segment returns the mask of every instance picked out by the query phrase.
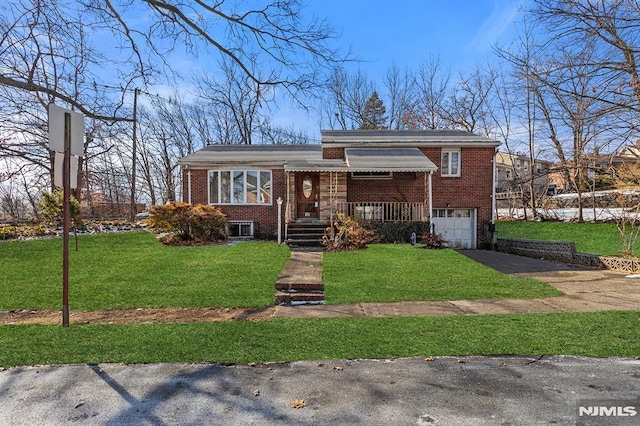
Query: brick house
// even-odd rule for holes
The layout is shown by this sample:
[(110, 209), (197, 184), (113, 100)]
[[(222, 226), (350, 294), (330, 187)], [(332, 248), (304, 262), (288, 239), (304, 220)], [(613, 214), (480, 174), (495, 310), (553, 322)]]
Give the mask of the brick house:
[(475, 248), (483, 245), (485, 225), (492, 222), (494, 208), (494, 160), (498, 142), (463, 131), (443, 130), (363, 130), (341, 131), (322, 131), (321, 145), (210, 145), (180, 160), (183, 176), (183, 197), (185, 202), (217, 205), (228, 217), (236, 235), (276, 234), (278, 229), (278, 199), (281, 203), (281, 221), (285, 238), (298, 224), (316, 224), (323, 227), (339, 212), (373, 221), (430, 221), (435, 232), (442, 234), (452, 247)]

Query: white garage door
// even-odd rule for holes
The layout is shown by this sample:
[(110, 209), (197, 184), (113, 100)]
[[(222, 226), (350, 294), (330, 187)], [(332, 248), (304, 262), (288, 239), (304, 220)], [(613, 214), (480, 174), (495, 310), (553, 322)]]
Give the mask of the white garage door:
[(476, 248), (476, 237), (475, 214), (475, 209), (433, 209), (433, 222), (436, 234), (440, 234), (447, 242), (451, 248)]

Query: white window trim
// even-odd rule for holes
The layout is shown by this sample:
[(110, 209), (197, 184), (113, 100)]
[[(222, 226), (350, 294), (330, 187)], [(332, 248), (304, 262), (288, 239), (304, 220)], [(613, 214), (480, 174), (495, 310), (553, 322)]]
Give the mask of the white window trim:
[[(461, 177), (461, 149), (443, 149), (441, 152), (441, 162), (443, 162), (446, 153), (450, 154), (453, 153), (457, 153), (458, 160), (457, 169), (457, 173), (454, 174), (449, 172), (450, 173), (445, 174), (443, 165), (441, 163), (441, 177)], [(450, 172), (451, 168), (451, 155), (448, 156), (449, 160), (447, 166), (447, 168)]]
[[(207, 176), (207, 195), (209, 204), (220, 205), (234, 205), (238, 206), (242, 205), (251, 206), (264, 206), (273, 205), (273, 175), (272, 170), (250, 169), (245, 170), (233, 169), (217, 169), (215, 170), (209, 170)], [(263, 171), (269, 173), (271, 183), (269, 186), (269, 203), (264, 203), (260, 202), (252, 203), (247, 203), (247, 172), (257, 172), (258, 187), (260, 184), (260, 176)], [(234, 187), (233, 177), (235, 172), (242, 172), (244, 185), (243, 186), (243, 202), (233, 202), (233, 193)], [(230, 202), (226, 203), (220, 202), (220, 198), (222, 194), (222, 183), (219, 175), (224, 172), (229, 172), (230, 176), (229, 189), (229, 196)], [(218, 186), (217, 190), (218, 200), (211, 200), (211, 192), (210, 188), (211, 182), (211, 173), (217, 173), (218, 177), (217, 182)], [(258, 188), (258, 200), (261, 199), (259, 195), (260, 188)]]

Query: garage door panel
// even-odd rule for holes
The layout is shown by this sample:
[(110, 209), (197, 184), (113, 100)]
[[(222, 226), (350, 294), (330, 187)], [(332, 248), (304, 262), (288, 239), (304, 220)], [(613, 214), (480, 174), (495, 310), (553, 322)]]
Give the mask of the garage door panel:
[(474, 230), (475, 228), (475, 215), (473, 209), (436, 209), (434, 216), (432, 220), (435, 227), (435, 232), (441, 235), (446, 240), (450, 247), (457, 248), (475, 248)]

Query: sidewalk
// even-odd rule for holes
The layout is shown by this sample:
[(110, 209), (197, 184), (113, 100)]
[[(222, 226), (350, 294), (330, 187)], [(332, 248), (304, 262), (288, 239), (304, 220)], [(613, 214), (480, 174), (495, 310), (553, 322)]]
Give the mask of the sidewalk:
[[(406, 317), (526, 313), (573, 312), (589, 312), (613, 310), (640, 310), (640, 276), (636, 277), (602, 270), (593, 270), (520, 256), (482, 250), (462, 250), (461, 254), (502, 272), (522, 277), (533, 278), (553, 286), (564, 293), (564, 296), (539, 299), (498, 299), (396, 302), (392, 303), (362, 303), (335, 305), (277, 306), (274, 317), (281, 318), (377, 317), (402, 316)], [(305, 281), (310, 279), (309, 273), (315, 274), (314, 279), (321, 281), (322, 257), (315, 253), (292, 251), (291, 258), (286, 267), (288, 279), (292, 281), (299, 279)], [(306, 265), (298, 270), (294, 265)]]

